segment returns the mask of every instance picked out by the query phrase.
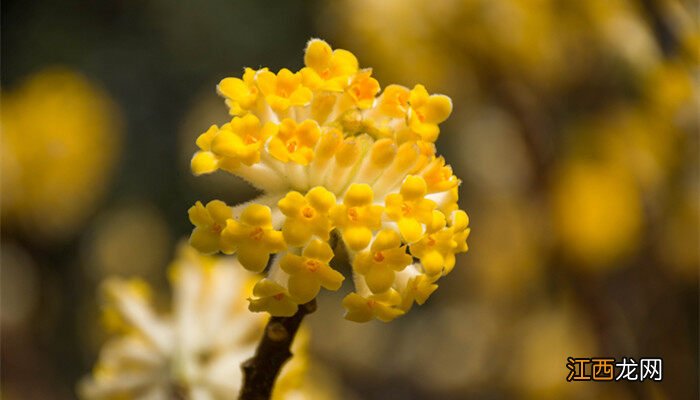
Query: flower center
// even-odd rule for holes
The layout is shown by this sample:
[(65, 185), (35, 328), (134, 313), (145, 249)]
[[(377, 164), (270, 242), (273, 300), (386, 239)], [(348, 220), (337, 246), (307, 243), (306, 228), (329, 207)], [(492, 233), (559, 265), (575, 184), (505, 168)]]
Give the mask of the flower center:
[(359, 215), (357, 210), (356, 207), (352, 207), (348, 209), (347, 213), (348, 217), (351, 221), (355, 222), (359, 219)]
[(427, 245), (430, 246), (434, 246), (436, 243), (436, 241), (433, 235), (429, 235), (427, 239)]
[(284, 294), (283, 293), (280, 293), (276, 294), (272, 296), (275, 300), (280, 301), (284, 298)]
[(314, 217), (315, 216), (315, 212), (313, 208), (308, 206), (304, 206), (306, 207), (303, 207), (301, 213), (305, 218), (309, 219)]
[(321, 263), (316, 260), (310, 259), (305, 262), (307, 270), (310, 272), (315, 272), (319, 269), (321, 265), (319, 264)]
[(218, 234), (221, 233), (222, 229), (223, 229), (221, 225), (217, 223), (214, 223), (211, 228), (211, 229), (213, 232)]
[(382, 252), (376, 252), (373, 257), (374, 261), (379, 263), (383, 261), (384, 261), (385, 258)]
[(296, 151), (298, 147), (297, 141), (295, 140), (291, 140), (291, 141), (287, 143), (287, 148), (288, 152), (292, 153)]
[(403, 214), (407, 216), (411, 214), (412, 210), (411, 206), (407, 203), (403, 203), (401, 207), (401, 210)]
[(255, 227), (251, 232), (249, 236), (250, 236), (251, 239), (258, 241), (262, 239), (264, 233), (262, 228), (260, 227)]

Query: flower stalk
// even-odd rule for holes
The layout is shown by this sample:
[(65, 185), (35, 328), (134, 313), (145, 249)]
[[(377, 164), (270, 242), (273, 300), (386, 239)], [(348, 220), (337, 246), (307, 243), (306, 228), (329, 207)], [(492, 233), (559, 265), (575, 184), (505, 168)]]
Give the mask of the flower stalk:
[(244, 362), (241, 366), (243, 373), (243, 386), (239, 396), (239, 400), (267, 400), (271, 398), (272, 392), (277, 376), (284, 365), (292, 356), (291, 347), (297, 332), (305, 316), (315, 311), (317, 306), (315, 298), (299, 307), (294, 315), (290, 317), (271, 317), (266, 326), (264, 334), (253, 357)]

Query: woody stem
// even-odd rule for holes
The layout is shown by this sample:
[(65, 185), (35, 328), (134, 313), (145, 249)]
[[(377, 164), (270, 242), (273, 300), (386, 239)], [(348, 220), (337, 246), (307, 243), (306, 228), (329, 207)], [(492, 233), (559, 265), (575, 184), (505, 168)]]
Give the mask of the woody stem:
[(305, 304), (300, 305), (296, 313), (290, 317), (271, 317), (267, 324), (262, 338), (253, 357), (244, 362), (241, 366), (243, 373), (243, 385), (238, 400), (270, 400), (275, 381), (280, 371), (286, 362), (292, 357), (291, 346), (303, 319), (308, 314), (313, 313), (317, 308), (315, 299)]

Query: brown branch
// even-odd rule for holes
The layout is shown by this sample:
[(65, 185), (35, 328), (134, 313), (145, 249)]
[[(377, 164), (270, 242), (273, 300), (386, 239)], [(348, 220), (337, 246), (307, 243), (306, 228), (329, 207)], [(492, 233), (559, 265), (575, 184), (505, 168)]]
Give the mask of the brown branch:
[(298, 310), (292, 317), (271, 317), (266, 326), (264, 334), (257, 348), (254, 356), (241, 365), (243, 372), (243, 386), (239, 396), (239, 400), (270, 400), (275, 381), (281, 369), (288, 359), (292, 357), (291, 346), (302, 321), (307, 314), (313, 313), (316, 309), (316, 299), (310, 302), (299, 306)]

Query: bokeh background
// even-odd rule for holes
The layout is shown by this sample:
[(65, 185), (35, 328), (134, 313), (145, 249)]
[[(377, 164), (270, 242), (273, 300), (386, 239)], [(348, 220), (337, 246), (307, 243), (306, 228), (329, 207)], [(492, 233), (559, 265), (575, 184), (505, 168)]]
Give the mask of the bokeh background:
[[(220, 78), (240, 75), (244, 66), (299, 69), (306, 40), (316, 36), (356, 53), (362, 66), (371, 66), (382, 85), (424, 83), (430, 91), (452, 96), (455, 108), (436, 145), (462, 180), (460, 204), (471, 216), (470, 249), (427, 304), (392, 323), (355, 324), (342, 320), (339, 294), (322, 297), (318, 312), (310, 317), (312, 355), (342, 398), (371, 399), (692, 399), (698, 397), (698, 295), (700, 199), (698, 123), (698, 3), (691, 0), (445, 0), (239, 1), (3, 1), (1, 5), (2, 127), (1, 394), (6, 399), (74, 399), (75, 383), (90, 370), (103, 339), (95, 291), (100, 281), (108, 275), (142, 276), (158, 288), (156, 296), (168, 301), (165, 270), (179, 240), (191, 231), (185, 212), (194, 201), (221, 198), (231, 204), (252, 198), (256, 191), (228, 175), (192, 178), (188, 165), (198, 134), (227, 118), (225, 106), (214, 90)], [(664, 382), (567, 383), (566, 356), (662, 357)]]

